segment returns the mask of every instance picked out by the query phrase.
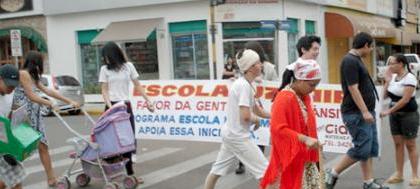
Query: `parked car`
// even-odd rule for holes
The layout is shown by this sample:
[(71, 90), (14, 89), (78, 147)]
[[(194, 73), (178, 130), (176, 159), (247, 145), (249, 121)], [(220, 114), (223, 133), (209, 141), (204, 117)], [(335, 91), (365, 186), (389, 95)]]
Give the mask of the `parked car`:
[[(411, 72), (415, 75), (418, 81), (420, 82), (420, 59), (418, 55), (416, 54), (404, 54), (404, 55), (409, 63), (410, 65)], [(387, 66), (389, 62), (389, 57), (385, 65), (378, 65), (377, 68), (377, 77), (378, 81), (383, 81), (385, 78), (386, 73), (387, 69)]]
[[(62, 95), (68, 98), (77, 102), (82, 106), (84, 103), (84, 93), (82, 88), (78, 80), (71, 76), (66, 75), (58, 76), (46, 75), (42, 75), (41, 81), (43, 85), (51, 89), (56, 90)], [(50, 97), (43, 93), (41, 93), (41, 97), (51, 101), (59, 107), (60, 113), (67, 112), (72, 115), (78, 115), (81, 111), (80, 109), (76, 109), (70, 105), (67, 104), (54, 98)], [(52, 114), (51, 108), (42, 105), (41, 112), (42, 116), (48, 116)]]

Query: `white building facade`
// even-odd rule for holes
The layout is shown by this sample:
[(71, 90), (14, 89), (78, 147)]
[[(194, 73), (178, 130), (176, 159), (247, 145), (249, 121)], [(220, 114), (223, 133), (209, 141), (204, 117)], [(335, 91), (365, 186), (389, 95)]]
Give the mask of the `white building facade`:
[[(78, 0), (71, 1), (63, 0), (44, 0), (44, 13), (46, 17), (48, 38), (48, 52), (51, 72), (55, 75), (73, 75), (81, 81), (87, 94), (99, 94), (99, 86), (96, 79), (102, 62), (100, 52), (101, 46), (108, 41), (116, 41), (125, 52), (129, 60), (133, 62), (140, 73), (142, 79), (158, 79), (162, 80), (181, 79), (221, 79), (226, 58), (233, 55), (248, 41), (259, 41), (263, 46), (270, 61), (277, 65), (278, 70), (281, 74), (285, 66), (296, 59), (297, 55), (295, 47), (298, 38), (304, 35), (313, 35), (324, 36), (324, 11), (322, 6), (305, 2), (274, 0), (259, 0), (250, 2), (238, 1), (230, 1), (215, 8), (216, 38), (216, 66), (213, 65), (212, 55), (211, 24), (209, 6), (209, 2), (204, 0), (157, 0), (152, 2), (146, 1), (127, 0), (119, 2), (108, 0), (92, 0), (88, 1)], [(288, 20), (291, 28), (287, 31), (278, 31), (267, 22), (277, 20)], [(324, 44), (318, 61), (323, 66), (327, 67)]]

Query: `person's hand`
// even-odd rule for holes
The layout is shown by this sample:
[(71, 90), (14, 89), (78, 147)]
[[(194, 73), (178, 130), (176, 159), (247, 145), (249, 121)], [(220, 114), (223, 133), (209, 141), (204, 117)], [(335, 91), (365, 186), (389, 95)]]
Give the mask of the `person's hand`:
[(147, 109), (150, 110), (148, 111), (153, 113), (155, 111), (154, 104), (150, 101), (148, 99), (147, 104)]
[(316, 149), (320, 147), (321, 146), (318, 140), (314, 138), (306, 136), (305, 136), (304, 140), (304, 144), (309, 148), (312, 149)]
[(258, 130), (260, 127), (260, 120), (258, 117), (254, 123), (254, 131)]
[(374, 123), (375, 121), (375, 119), (372, 114), (368, 111), (364, 112), (362, 114), (364, 120), (368, 123)]
[(52, 111), (57, 112), (59, 111), (59, 107), (52, 102), (50, 100), (49, 103), (47, 106), (50, 108), (51, 108)]
[(80, 107), (80, 104), (74, 101), (72, 101), (71, 100), (70, 105), (77, 109), (81, 108)]
[(380, 117), (382, 118), (391, 114), (391, 112), (388, 108), (388, 110), (383, 111), (380, 113)]

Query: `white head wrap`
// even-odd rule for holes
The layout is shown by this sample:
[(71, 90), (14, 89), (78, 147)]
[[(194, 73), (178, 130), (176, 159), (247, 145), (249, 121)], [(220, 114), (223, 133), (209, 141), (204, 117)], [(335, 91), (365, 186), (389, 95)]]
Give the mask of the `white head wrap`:
[(298, 60), (295, 64), (293, 69), (294, 75), (297, 80), (316, 80), (321, 79), (321, 70), (319, 64), (314, 60), (308, 60), (298, 59)]
[(239, 69), (242, 73), (246, 72), (246, 71), (259, 61), (260, 61), (260, 58), (258, 54), (254, 51), (249, 49), (245, 49), (243, 52), (241, 57), (239, 59), (238, 57), (238, 53), (236, 56), (237, 62)]

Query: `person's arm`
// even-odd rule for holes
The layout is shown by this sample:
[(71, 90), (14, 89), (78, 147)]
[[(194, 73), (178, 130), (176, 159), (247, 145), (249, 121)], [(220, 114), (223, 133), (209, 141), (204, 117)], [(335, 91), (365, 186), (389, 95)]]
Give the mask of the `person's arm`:
[(81, 107), (80, 106), (77, 102), (72, 101), (71, 99), (67, 98), (60, 94), (56, 91), (48, 88), (44, 86), (41, 82), (38, 81), (36, 84), (37, 88), (39, 89), (47, 95), (54, 98), (64, 102), (73, 106), (77, 108)]
[(397, 111), (403, 107), (409, 102), (412, 97), (412, 95), (415, 89), (415, 87), (409, 86), (405, 86), (404, 89), (403, 93), (403, 97), (393, 106), (389, 109), (381, 113), (381, 116), (384, 116), (389, 115)]
[(404, 86), (403, 95), (401, 99), (395, 103), (395, 105), (390, 108), (389, 109), (382, 112), (381, 112), (380, 116), (383, 117), (391, 114), (399, 110), (405, 106), (411, 100), (413, 92), (415, 91), (417, 83), (417, 79), (412, 75), (407, 75), (405, 79), (403, 84)]
[(369, 123), (373, 123), (375, 120), (373, 116), (369, 111), (358, 88), (358, 84), (354, 84), (349, 86), (348, 87), (349, 91), (353, 100), (362, 114), (365, 121)]
[(257, 116), (268, 119), (271, 118), (271, 113), (265, 110), (264, 109), (259, 103), (259, 101), (258, 103), (259, 99), (256, 99), (257, 103), (254, 105), (253, 110), (253, 111)]
[(383, 94), (382, 95), (383, 99), (385, 99), (389, 96), (388, 95), (387, 93), (390, 81), (385, 81), (384, 87), (382, 92)]
[(41, 104), (49, 107), (53, 107), (53, 103), (50, 101), (40, 97), (34, 92), (32, 86), (33, 82), (28, 72), (24, 71), (21, 71), (19, 72), (20, 80), (19, 82), (20, 84), (24, 90), (25, 95), (29, 98), (28, 99), (35, 103)]
[(147, 107), (150, 112), (154, 112), (154, 108), (153, 104), (150, 100), (144, 89), (141, 85), (139, 81), (137, 79), (133, 79), (132, 81), (134, 85), (134, 90), (140, 94), (146, 101), (148, 106)]
[(108, 83), (104, 82), (101, 82), (101, 93), (104, 100), (104, 104), (105, 103), (107, 107), (111, 107), (112, 106), (109, 96), (109, 90)]
[(350, 95), (361, 113), (362, 113), (364, 120), (369, 123), (373, 123), (375, 120), (373, 116), (369, 111), (365, 103), (358, 87), (359, 85), (359, 71), (360, 67), (359, 66), (359, 62), (353, 60), (343, 59), (342, 64), (340, 69), (344, 71), (343, 76), (344, 81), (347, 83), (347, 88), (349, 91)]
[(256, 124), (256, 126), (259, 125), (260, 118), (255, 115), (251, 113), (250, 107), (244, 106), (240, 106), (240, 120), (242, 124), (243, 125), (247, 125), (251, 123)]

